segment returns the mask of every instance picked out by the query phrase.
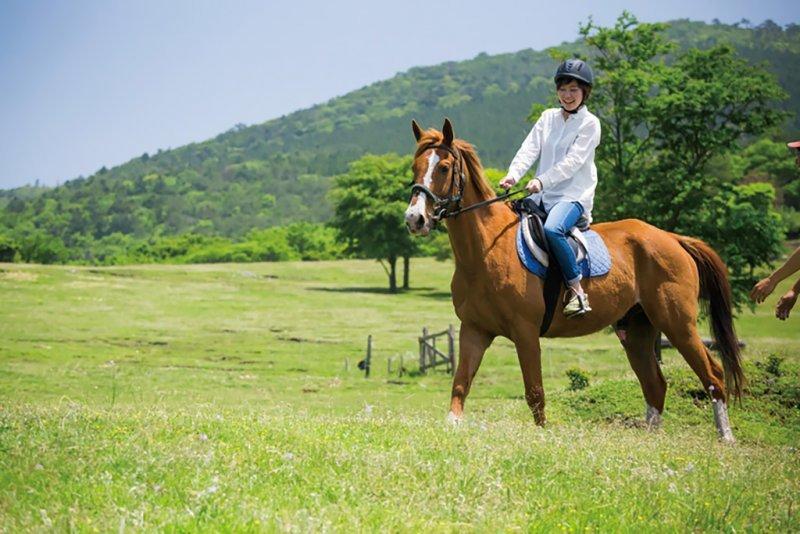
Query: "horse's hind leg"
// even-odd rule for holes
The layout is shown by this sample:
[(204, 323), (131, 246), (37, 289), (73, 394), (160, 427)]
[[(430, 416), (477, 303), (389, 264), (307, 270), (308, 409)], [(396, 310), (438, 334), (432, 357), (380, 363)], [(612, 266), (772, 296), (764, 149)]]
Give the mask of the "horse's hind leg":
[(704, 388), (709, 394), (713, 404), (715, 421), (720, 438), (725, 441), (735, 441), (728, 421), (723, 370), (720, 364), (710, 354), (698, 333), (696, 324), (698, 312), (697, 291), (688, 284), (675, 284), (663, 284), (657, 291), (658, 296), (642, 305), (655, 326), (661, 330), (684, 358), (699, 378)]
[(689, 336), (671, 335), (665, 331), (673, 346), (675, 346), (699, 377), (712, 402), (715, 422), (720, 439), (727, 442), (735, 441), (729, 421), (727, 409), (723, 370), (721, 366), (704, 345), (694, 326)]
[(655, 355), (655, 344), (659, 336), (659, 332), (651, 323), (643, 311), (639, 310), (639, 312), (632, 315), (627, 322), (625, 339), (622, 343), (624, 347), (630, 363), (639, 381), (646, 403), (645, 420), (649, 428), (655, 428), (660, 427), (666, 392), (666, 383)]

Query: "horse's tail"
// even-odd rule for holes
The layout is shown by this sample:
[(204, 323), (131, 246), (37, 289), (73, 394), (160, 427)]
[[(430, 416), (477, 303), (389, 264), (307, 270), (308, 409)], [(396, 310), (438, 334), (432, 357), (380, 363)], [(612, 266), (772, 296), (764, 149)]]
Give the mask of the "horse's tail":
[(732, 394), (740, 400), (745, 381), (738, 341), (733, 322), (731, 290), (727, 275), (727, 268), (720, 256), (707, 244), (697, 239), (673, 234), (693, 259), (698, 267), (700, 286), (700, 298), (707, 301), (712, 334), (722, 361), (727, 392)]

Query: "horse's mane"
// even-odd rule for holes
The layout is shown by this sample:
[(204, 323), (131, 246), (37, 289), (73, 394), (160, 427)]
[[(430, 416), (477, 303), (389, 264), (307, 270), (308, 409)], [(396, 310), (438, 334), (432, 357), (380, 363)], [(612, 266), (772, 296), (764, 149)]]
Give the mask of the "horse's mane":
[[(494, 198), (496, 194), (485, 178), (482, 165), (473, 145), (470, 143), (461, 139), (455, 139), (453, 142), (454, 147), (461, 155), (465, 166), (468, 179), (482, 198)], [(423, 132), (418, 142), (418, 146), (415, 155), (416, 158), (431, 145), (439, 144), (443, 142), (443, 135), (440, 131), (433, 129), (428, 129)]]

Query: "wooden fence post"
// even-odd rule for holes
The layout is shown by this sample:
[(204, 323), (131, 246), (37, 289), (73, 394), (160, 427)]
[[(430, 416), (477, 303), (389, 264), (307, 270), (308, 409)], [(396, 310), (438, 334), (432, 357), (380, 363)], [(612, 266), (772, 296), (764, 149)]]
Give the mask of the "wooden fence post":
[(428, 335), (428, 328), (423, 326), (423, 334), (420, 340), (420, 372), (425, 374), (426, 366), (427, 354), (427, 350), (426, 339)]
[(371, 333), (368, 337), (368, 341), (367, 350), (365, 361), (365, 378), (369, 378), (370, 372), (371, 359), (372, 349), (372, 336)]
[(660, 330), (657, 334), (654, 349), (655, 354), (657, 362), (660, 364), (662, 363), (662, 342), (661, 333)]
[(454, 373), (455, 365), (455, 333), (454, 326), (450, 323), (448, 330), (448, 353), (450, 361), (448, 370), (451, 375), (455, 374)]

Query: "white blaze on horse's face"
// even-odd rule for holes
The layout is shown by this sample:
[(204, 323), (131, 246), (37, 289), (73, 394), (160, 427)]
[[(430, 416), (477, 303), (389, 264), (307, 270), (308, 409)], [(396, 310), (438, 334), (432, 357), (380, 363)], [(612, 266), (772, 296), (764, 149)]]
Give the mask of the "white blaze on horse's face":
[[(409, 231), (413, 234), (428, 235), (431, 230), (431, 219), (428, 215), (427, 210), (427, 196), (421, 192), (417, 192), (416, 196), (410, 204), (405, 213), (405, 220)], [(440, 159), (435, 149), (431, 149), (431, 152), (427, 159), (428, 163), (426, 171), (423, 177), (423, 184), (426, 188), (431, 189), (433, 173)]]

